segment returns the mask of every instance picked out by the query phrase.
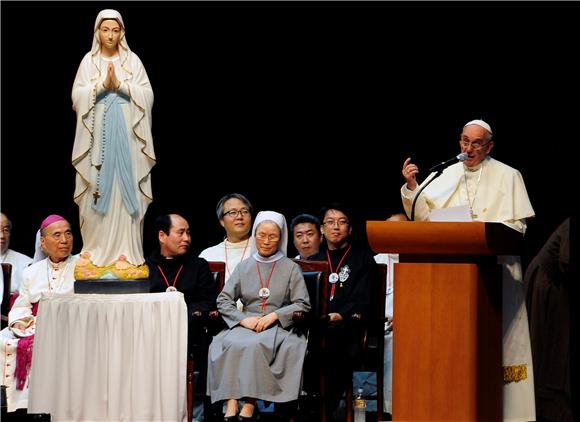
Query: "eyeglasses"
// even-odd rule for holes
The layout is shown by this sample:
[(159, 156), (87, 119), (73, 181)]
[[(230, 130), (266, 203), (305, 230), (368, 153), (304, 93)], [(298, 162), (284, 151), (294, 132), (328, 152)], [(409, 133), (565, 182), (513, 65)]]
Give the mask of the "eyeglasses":
[(325, 221), (324, 220), (324, 225), (328, 227), (334, 227), (337, 223), (340, 228), (349, 224), (349, 221), (345, 219), (339, 219), (337, 220), (329, 219)]
[(227, 212), (224, 212), (223, 216), (228, 216), (231, 218), (236, 218), (241, 215), (243, 217), (249, 216), (250, 215), (250, 211), (249, 210), (244, 208), (245, 209), (237, 210), (231, 210)]
[(265, 241), (267, 239), (272, 242), (281, 240), (280, 239), (280, 236), (275, 234), (267, 235), (264, 233), (257, 233), (256, 236), (257, 239), (261, 241)]
[(51, 234), (46, 235), (57, 241), (60, 241), (63, 237), (68, 240), (71, 239), (72, 239), (73, 236), (72, 231), (67, 231), (63, 232), (55, 232)]
[(489, 143), (490, 142), (482, 143), (479, 141), (475, 141), (471, 142), (461, 139), (459, 142), (460, 145), (465, 148), (471, 147), (473, 151), (478, 151), (486, 147)]

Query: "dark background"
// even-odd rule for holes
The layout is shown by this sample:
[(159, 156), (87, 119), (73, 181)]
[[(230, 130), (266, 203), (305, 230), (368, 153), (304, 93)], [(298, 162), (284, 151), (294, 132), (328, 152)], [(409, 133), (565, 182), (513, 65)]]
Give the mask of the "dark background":
[[(361, 221), (384, 218), (400, 210), (401, 165), (409, 155), (423, 170), (458, 153), (458, 140), (462, 125), (475, 117), (489, 121), (494, 131), (494, 157), (522, 172), (537, 217), (529, 221), (524, 264), (571, 211), (571, 199), (578, 190), (571, 178), (574, 162), (571, 147), (577, 146), (578, 82), (579, 3), (509, 2), (264, 3), (186, 2), (1, 2), (1, 208), (14, 223), (11, 248), (32, 255), (35, 232), (43, 218), (52, 213), (63, 214), (78, 228), (78, 208), (73, 201), (74, 177), (71, 156), (76, 121), (70, 94), (79, 63), (91, 45), (94, 21), (101, 8), (119, 9), (124, 19), (128, 44), (144, 63), (154, 90), (153, 133), (157, 163), (152, 174), (154, 199), (145, 220), (145, 253), (154, 245), (151, 222), (161, 211), (177, 211), (190, 220), (195, 252), (220, 241), (224, 234), (214, 215), (215, 204), (225, 193), (244, 192), (258, 210), (270, 209), (283, 212), (289, 220), (300, 212), (316, 212), (325, 203), (336, 199), (353, 204)], [(80, 251), (81, 239), (76, 230), (75, 253)]]

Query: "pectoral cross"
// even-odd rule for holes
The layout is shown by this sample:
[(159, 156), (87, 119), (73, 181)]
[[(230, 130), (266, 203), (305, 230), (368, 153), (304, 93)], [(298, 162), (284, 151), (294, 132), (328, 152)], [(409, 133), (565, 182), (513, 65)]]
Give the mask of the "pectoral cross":
[(101, 196), (98, 191), (95, 191), (93, 194), (94, 202), (95, 206), (98, 200)]

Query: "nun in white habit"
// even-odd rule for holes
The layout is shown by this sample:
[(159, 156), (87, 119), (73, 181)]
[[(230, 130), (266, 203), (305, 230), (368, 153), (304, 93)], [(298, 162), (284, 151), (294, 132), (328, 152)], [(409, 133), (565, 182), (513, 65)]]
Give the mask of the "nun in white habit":
[[(306, 350), (306, 339), (292, 332), (292, 316), (295, 311), (308, 311), (310, 307), (308, 293), (300, 267), (286, 256), (288, 233), (284, 216), (274, 211), (261, 211), (256, 217), (251, 237), (255, 240), (255, 250), (250, 258), (238, 264), (217, 300), (217, 306), (228, 327), (215, 337), (209, 348), (207, 390), (212, 402), (227, 400), (225, 420), (238, 420), (238, 399), (244, 399), (244, 405), (239, 414), (240, 420), (252, 420), (256, 399), (281, 403), (297, 400), (301, 382), (303, 363)], [(235, 304), (238, 299), (244, 304), (244, 311), (239, 310)]]

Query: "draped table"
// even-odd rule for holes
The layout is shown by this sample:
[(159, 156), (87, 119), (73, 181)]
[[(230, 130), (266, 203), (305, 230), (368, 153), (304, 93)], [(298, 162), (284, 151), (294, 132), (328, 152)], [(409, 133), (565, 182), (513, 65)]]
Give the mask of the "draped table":
[(186, 421), (187, 311), (182, 292), (167, 292), (163, 293), (129, 294), (77, 294), (44, 296), (40, 302), (30, 378), (29, 413), (50, 413), (53, 421)]

